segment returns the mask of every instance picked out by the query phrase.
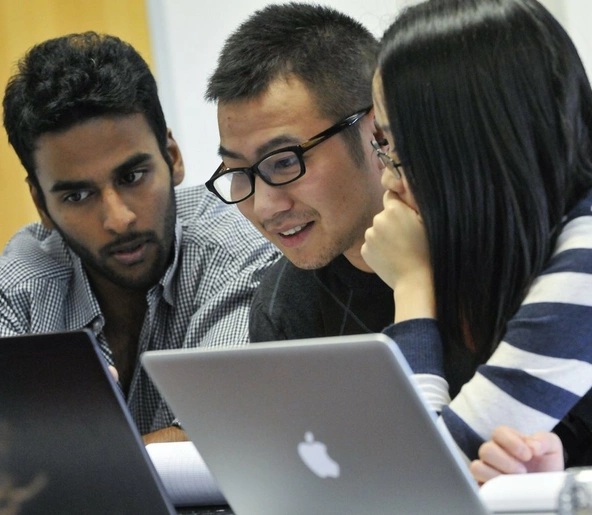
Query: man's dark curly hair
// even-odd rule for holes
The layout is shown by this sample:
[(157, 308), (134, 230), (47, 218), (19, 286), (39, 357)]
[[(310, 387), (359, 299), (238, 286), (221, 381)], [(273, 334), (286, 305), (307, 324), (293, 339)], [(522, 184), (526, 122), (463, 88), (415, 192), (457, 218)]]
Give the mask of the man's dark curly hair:
[(156, 82), (146, 62), (132, 46), (116, 37), (92, 32), (86, 32), (51, 39), (32, 47), (18, 63), (16, 72), (9, 80), (3, 101), (5, 127), (9, 141), (15, 150), (31, 181), (42, 195), (37, 179), (34, 153), (38, 138), (45, 133), (65, 131), (77, 124), (97, 116), (143, 114), (155, 135), (162, 155), (171, 166), (167, 151), (167, 127), (157, 92)]

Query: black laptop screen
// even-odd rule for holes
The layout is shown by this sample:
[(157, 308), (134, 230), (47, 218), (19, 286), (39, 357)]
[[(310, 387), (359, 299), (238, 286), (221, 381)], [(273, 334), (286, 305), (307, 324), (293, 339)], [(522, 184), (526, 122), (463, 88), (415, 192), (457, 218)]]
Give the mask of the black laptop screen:
[(99, 355), (92, 335), (84, 332), (0, 338), (0, 493), (0, 512), (16, 502), (17, 513), (154, 514), (175, 513), (162, 493), (162, 489), (122, 400)]

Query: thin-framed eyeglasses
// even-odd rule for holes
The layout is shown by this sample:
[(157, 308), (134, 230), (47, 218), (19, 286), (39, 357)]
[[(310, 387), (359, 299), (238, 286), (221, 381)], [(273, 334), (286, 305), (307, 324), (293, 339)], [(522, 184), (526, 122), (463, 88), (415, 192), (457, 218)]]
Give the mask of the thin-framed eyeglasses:
[(241, 202), (253, 195), (255, 191), (255, 176), (259, 177), (267, 184), (271, 186), (279, 186), (288, 184), (297, 180), (307, 172), (303, 157), (304, 153), (325, 141), (336, 134), (352, 126), (370, 112), (373, 106), (369, 106), (348, 116), (327, 129), (298, 145), (284, 147), (273, 151), (265, 155), (250, 167), (228, 168), (223, 162), (205, 184), (207, 188), (224, 202), (230, 204)]
[(400, 169), (402, 167), (401, 163), (396, 161), (388, 154), (388, 150), (383, 152), (382, 147), (388, 147), (388, 140), (384, 139), (379, 142), (375, 140), (371, 140), (371, 144), (376, 152), (378, 157), (383, 165), (391, 171), (398, 179), (402, 179), (402, 175)]

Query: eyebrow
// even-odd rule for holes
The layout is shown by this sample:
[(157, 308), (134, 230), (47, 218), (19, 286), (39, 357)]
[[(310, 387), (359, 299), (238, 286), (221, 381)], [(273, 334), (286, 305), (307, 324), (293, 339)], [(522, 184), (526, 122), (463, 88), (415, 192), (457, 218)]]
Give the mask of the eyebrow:
[[(110, 174), (114, 177), (119, 176), (133, 168), (152, 159), (152, 154), (146, 153), (136, 153), (114, 168)], [(74, 181), (60, 180), (54, 183), (50, 190), (51, 193), (66, 191), (79, 190), (87, 189), (93, 186), (93, 181), (87, 180)]]
[[(280, 148), (283, 146), (297, 146), (301, 140), (293, 136), (285, 135), (281, 135), (272, 139), (260, 146), (256, 150), (256, 161), (270, 152)], [(246, 160), (244, 155), (230, 150), (221, 145), (219, 145), (218, 154), (221, 158), (227, 157), (235, 159), (241, 159)]]

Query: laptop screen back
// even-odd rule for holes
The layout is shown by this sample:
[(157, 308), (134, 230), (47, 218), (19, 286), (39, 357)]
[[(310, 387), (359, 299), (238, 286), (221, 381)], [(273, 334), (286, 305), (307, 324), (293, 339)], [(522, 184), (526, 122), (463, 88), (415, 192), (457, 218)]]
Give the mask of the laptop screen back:
[(411, 515), (446, 513), (479, 515), (487, 513), (476, 492), (476, 486), (469, 476), (468, 469), (452, 451), (416, 390), (406, 362), (394, 344), (385, 335), (363, 335), (250, 345), (245, 348), (199, 349), (151, 352), (143, 355), (144, 366), (178, 417), (204, 459), (229, 503), (241, 515), (276, 513), (285, 515), (361, 513)]
[(4, 338), (0, 339), (0, 485), (0, 512), (12, 503), (18, 514), (41, 513), (130, 514), (135, 513), (155, 515), (176, 513), (163, 494), (162, 488), (120, 394), (100, 356), (93, 336), (89, 331)]

